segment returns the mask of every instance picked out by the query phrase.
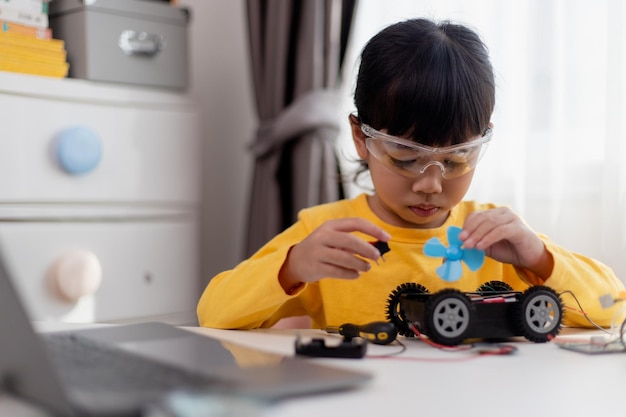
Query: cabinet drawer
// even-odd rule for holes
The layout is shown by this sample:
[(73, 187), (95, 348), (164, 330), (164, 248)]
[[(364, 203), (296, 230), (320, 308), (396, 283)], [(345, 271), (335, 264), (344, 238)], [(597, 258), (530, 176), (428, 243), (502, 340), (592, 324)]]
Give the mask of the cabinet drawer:
[[(25, 95), (0, 94), (0, 114), (4, 115), (0, 129), (0, 179), (0, 202), (140, 202), (145, 203), (160, 202), (197, 203), (200, 187), (198, 156), (200, 152), (198, 121), (195, 112), (185, 108), (139, 105), (126, 102), (116, 103), (65, 100)], [(90, 171), (77, 174), (68, 172), (60, 162), (57, 152), (64, 134), (77, 127), (91, 133), (100, 143), (99, 157)]]
[[(181, 324), (195, 323), (195, 309), (199, 294), (198, 282), (199, 266), (196, 252), (197, 242), (197, 229), (194, 218), (189, 220), (132, 222), (82, 222), (0, 223), (0, 250), (15, 284), (33, 320), (51, 320), (71, 322), (123, 322), (155, 319)], [(100, 287), (91, 295), (84, 296), (73, 302), (60, 296), (56, 289), (53, 265), (66, 254), (73, 253), (78, 250), (94, 254), (102, 269)]]

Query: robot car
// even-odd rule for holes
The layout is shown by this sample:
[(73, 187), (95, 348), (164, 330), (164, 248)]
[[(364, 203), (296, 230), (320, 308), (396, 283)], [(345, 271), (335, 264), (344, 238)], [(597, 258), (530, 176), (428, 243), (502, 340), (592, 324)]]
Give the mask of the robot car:
[(410, 337), (417, 335), (412, 326), (435, 343), (447, 346), (460, 345), (464, 340), (475, 338), (492, 341), (521, 336), (533, 342), (542, 343), (549, 341), (560, 332), (563, 313), (563, 306), (560, 296), (552, 289), (543, 285), (532, 286), (522, 292), (515, 291), (506, 283), (499, 281), (491, 281), (478, 288), (476, 292), (464, 292), (448, 288), (431, 294), (423, 285), (408, 282), (400, 285), (389, 295), (387, 307), (387, 319), (396, 326), (399, 334)]

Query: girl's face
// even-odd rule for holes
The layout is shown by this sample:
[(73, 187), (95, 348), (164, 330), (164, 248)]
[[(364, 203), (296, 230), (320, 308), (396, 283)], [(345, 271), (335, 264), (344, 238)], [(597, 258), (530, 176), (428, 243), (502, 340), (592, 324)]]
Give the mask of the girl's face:
[(441, 169), (435, 165), (429, 166), (423, 173), (414, 178), (404, 176), (382, 164), (368, 150), (366, 144), (367, 138), (361, 130), (360, 123), (356, 117), (350, 116), (352, 135), (359, 157), (368, 163), (375, 193), (369, 200), (371, 208), (378, 217), (389, 224), (400, 227), (425, 229), (438, 227), (444, 224), (452, 208), (461, 201), (470, 187), (474, 172), (473, 170), (464, 175), (451, 179), (446, 179), (442, 177)]

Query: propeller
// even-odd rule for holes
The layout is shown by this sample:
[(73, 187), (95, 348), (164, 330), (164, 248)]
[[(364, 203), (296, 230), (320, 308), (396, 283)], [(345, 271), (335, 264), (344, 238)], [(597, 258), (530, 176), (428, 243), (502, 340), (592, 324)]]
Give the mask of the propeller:
[(444, 246), (438, 238), (434, 237), (428, 240), (424, 247), (424, 254), (431, 257), (444, 257), (443, 264), (436, 269), (437, 274), (446, 281), (451, 282), (457, 281), (462, 276), (462, 266), (461, 262), (464, 262), (471, 271), (476, 271), (481, 267), (484, 261), (485, 255), (484, 251), (473, 248), (469, 249), (462, 248), (463, 243), (458, 237), (462, 229), (455, 226), (451, 226), (447, 229), (448, 247)]

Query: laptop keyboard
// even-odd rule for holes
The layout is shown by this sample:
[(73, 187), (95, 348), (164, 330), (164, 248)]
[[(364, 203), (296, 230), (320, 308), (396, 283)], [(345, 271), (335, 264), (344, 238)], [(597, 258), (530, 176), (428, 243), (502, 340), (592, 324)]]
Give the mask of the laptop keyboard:
[(58, 372), (63, 383), (86, 390), (127, 391), (167, 391), (178, 388), (195, 388), (206, 387), (210, 385), (209, 380), (173, 367), (112, 347), (97, 342), (78, 335), (62, 333), (50, 333), (43, 336), (44, 343), (51, 354), (51, 359)]

